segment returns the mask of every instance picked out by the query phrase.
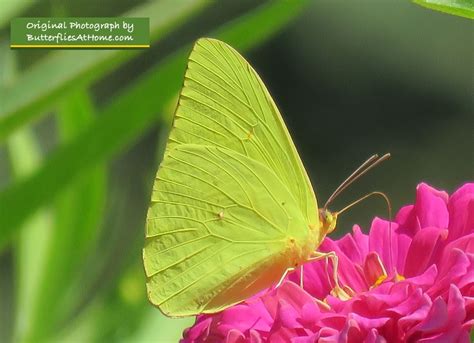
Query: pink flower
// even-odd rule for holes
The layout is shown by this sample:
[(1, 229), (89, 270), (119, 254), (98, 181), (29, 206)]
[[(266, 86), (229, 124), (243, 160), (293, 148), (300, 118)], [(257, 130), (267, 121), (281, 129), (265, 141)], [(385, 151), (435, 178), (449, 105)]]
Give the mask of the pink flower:
[(369, 235), (363, 234), (358, 225), (354, 226), (352, 234), (348, 234), (338, 240), (324, 239), (320, 251), (335, 251), (339, 258), (339, 282), (353, 293), (349, 300), (342, 300), (330, 294), (333, 282), (330, 277), (332, 268), (322, 261), (306, 264), (304, 271), (304, 290), (299, 287), (299, 274), (294, 272), (279, 288), (270, 290), (217, 314), (198, 316), (195, 325), (184, 332), (183, 343), (198, 342), (292, 342), (296, 343), (315, 342), (469, 342), (469, 333), (474, 324), (474, 182), (463, 186), (449, 197), (447, 193), (436, 190), (425, 184), (420, 184), (417, 188), (415, 204), (402, 207), (391, 224), (379, 218), (373, 220)]

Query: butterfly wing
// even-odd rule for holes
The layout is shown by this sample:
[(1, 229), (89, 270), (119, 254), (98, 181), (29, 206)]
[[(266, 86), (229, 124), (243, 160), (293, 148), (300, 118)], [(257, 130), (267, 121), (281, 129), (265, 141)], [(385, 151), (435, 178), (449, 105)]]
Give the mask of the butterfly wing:
[(164, 158), (158, 172), (147, 220), (146, 244), (143, 253), (149, 299), (167, 315), (181, 316), (216, 312), (243, 300), (277, 281), (299, 252), (287, 248), (290, 236), (300, 242), (308, 239), (308, 227), (318, 228), (317, 204), (310, 182), (278, 110), (261, 80), (249, 64), (233, 49), (222, 42), (210, 39), (200, 39), (196, 43), (190, 56), (184, 82)]
[(170, 136), (168, 148), (172, 149), (176, 145), (190, 143), (223, 147), (236, 151), (262, 163), (275, 172), (282, 182), (296, 198), (301, 209), (310, 223), (319, 226), (316, 199), (309, 179), (279, 111), (259, 76), (246, 60), (230, 46), (218, 40), (205, 38), (197, 41), (189, 58), (188, 67), (174, 120), (174, 124)]
[(301, 234), (294, 239), (302, 239), (304, 235), (301, 228), (306, 226), (306, 221), (294, 198), (273, 172), (261, 163), (229, 149), (189, 144), (183, 144), (167, 152), (158, 173), (147, 221), (147, 235), (144, 253), (144, 262), (149, 300), (166, 314), (172, 316), (182, 316), (216, 312), (243, 300), (278, 281), (287, 267), (293, 252), (288, 241), (289, 233), (295, 231)]

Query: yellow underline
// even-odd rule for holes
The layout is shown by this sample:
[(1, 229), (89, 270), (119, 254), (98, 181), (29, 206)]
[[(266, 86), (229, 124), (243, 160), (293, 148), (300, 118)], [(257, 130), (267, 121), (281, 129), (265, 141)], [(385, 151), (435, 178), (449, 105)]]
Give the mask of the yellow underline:
[(148, 48), (151, 46), (149, 45), (16, 45), (12, 44), (9, 48)]

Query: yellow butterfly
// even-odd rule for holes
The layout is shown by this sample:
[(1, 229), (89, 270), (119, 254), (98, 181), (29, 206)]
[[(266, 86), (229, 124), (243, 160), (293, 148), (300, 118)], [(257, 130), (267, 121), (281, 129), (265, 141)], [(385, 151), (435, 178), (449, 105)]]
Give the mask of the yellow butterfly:
[[(267, 89), (255, 71), (238, 52), (223, 42), (211, 39), (200, 39), (195, 44), (190, 56), (183, 86), (163, 160), (156, 176), (146, 226), (146, 240), (143, 257), (147, 280), (147, 290), (150, 301), (168, 316), (183, 316), (217, 312), (246, 299), (260, 291), (278, 283), (286, 273), (313, 259), (331, 258), (334, 264), (335, 292), (343, 297), (345, 293), (337, 282), (337, 257), (333, 252), (321, 253), (316, 250), (326, 235), (334, 230), (338, 213), (331, 212), (324, 207), (320, 211), (308, 176), (281, 116)], [(329, 202), (352, 181), (381, 160), (374, 155), (335, 191)]]

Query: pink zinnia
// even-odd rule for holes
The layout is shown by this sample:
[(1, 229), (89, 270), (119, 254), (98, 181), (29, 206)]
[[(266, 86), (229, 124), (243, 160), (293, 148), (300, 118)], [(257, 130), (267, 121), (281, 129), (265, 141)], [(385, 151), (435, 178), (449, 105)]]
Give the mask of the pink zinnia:
[(425, 184), (420, 184), (417, 188), (415, 204), (402, 207), (391, 224), (391, 235), (388, 222), (377, 218), (373, 220), (369, 234), (363, 234), (359, 226), (354, 226), (352, 234), (348, 234), (338, 240), (325, 239), (319, 250), (324, 251), (335, 251), (339, 258), (339, 281), (351, 294), (350, 300), (342, 300), (329, 294), (332, 288), (331, 267), (327, 268), (324, 261), (305, 264), (304, 273), (304, 290), (299, 287), (299, 274), (294, 272), (278, 289), (270, 290), (217, 314), (198, 316), (195, 325), (184, 332), (184, 343), (201, 342), (313, 342), (469, 342), (469, 333), (474, 324), (474, 183), (463, 185), (450, 198), (447, 193), (436, 190)]

